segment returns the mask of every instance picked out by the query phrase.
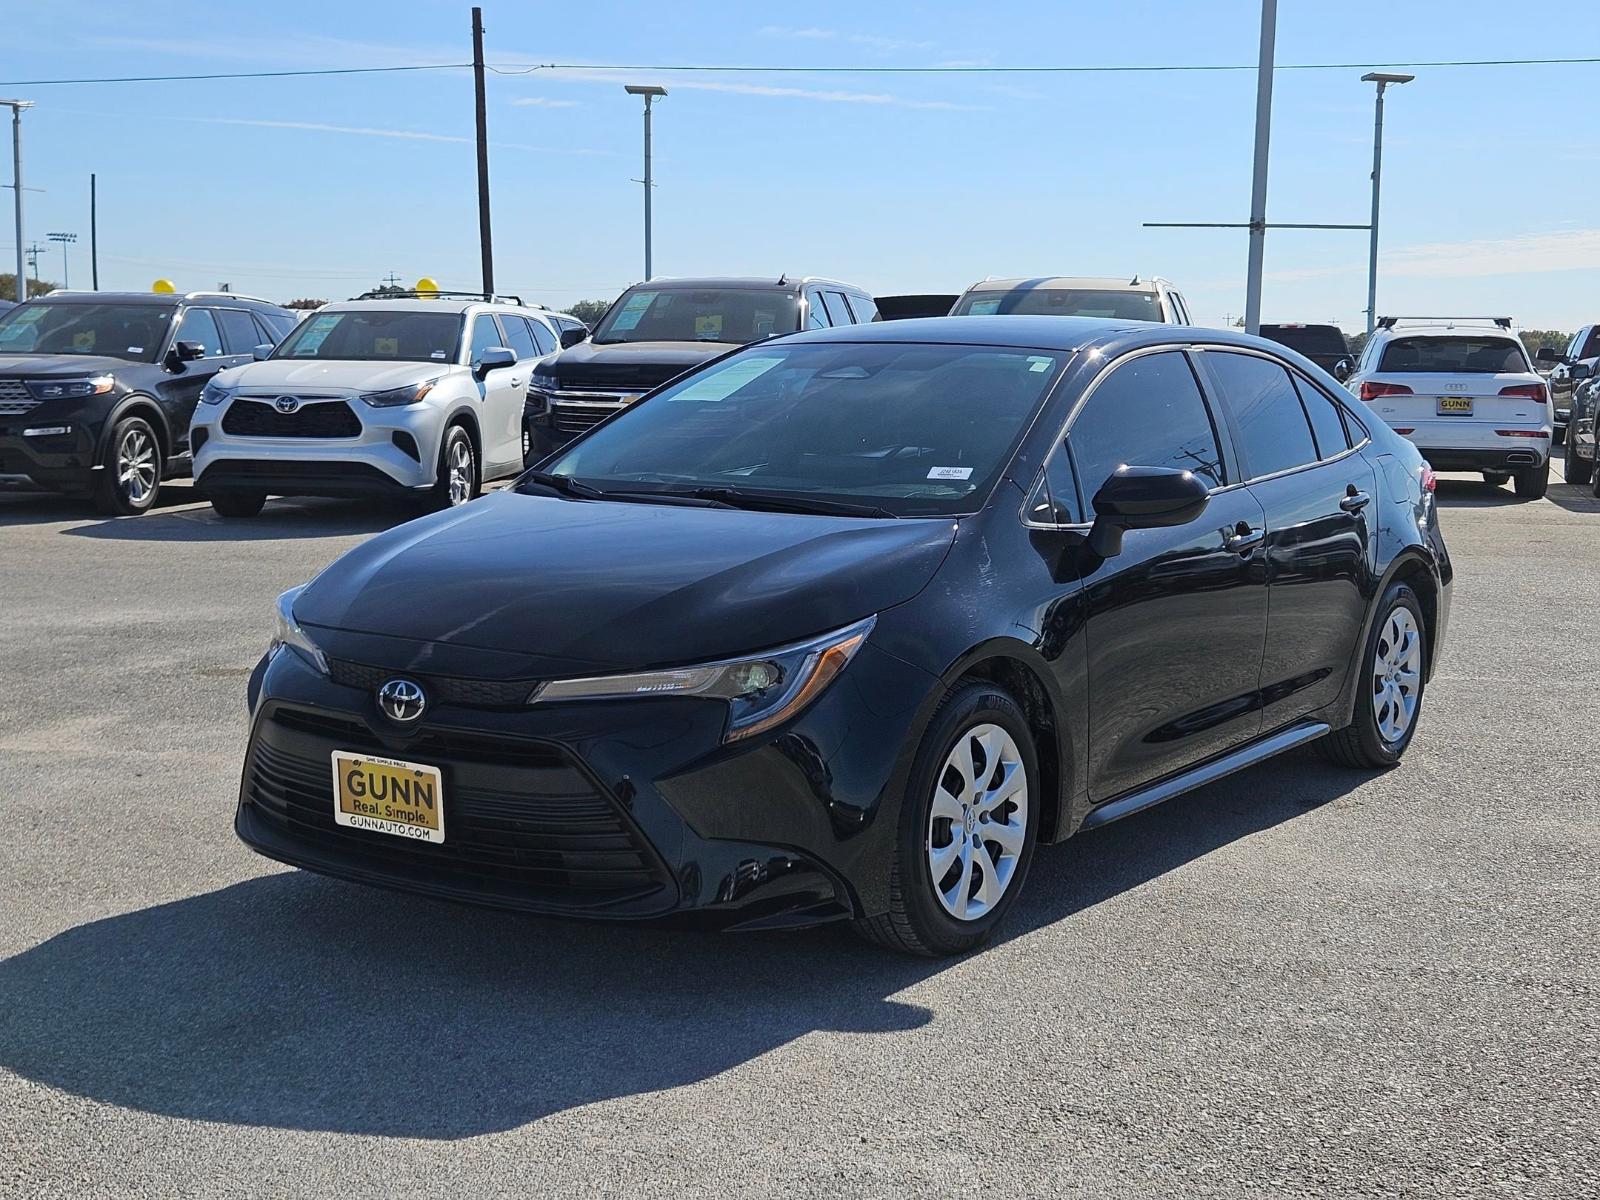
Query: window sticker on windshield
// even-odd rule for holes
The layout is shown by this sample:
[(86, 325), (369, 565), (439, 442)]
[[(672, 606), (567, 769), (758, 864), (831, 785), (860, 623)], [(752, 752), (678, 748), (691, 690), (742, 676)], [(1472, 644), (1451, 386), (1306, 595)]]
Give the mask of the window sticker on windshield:
[(390, 337), (376, 337), (374, 341), (374, 354), (380, 356), (388, 356), (392, 357), (398, 355), (398, 339)]
[(720, 402), (782, 362), (778, 357), (747, 357), (730, 363), (722, 369), (709, 372), (671, 397), (671, 402), (683, 401)]
[(1001, 296), (992, 298), (974, 300), (967, 312), (971, 315), (991, 315), (997, 312), (1001, 302)]
[(72, 344), (74, 350), (93, 350), (95, 343), (95, 332), (90, 330), (73, 333)]
[(447, 358), (447, 352), (443, 350), (435, 350), (430, 353), (430, 359), (442, 361)]
[(718, 314), (696, 316), (694, 323), (694, 330), (696, 338), (703, 339), (715, 339), (721, 336), (723, 324), (723, 316)]
[(338, 324), (341, 318), (339, 314), (329, 314), (310, 318), (306, 323), (305, 332), (296, 345), (293, 352), (295, 356), (314, 356), (328, 336)]
[(1031, 356), (1026, 359), (1029, 365), (1029, 370), (1033, 372), (1043, 372), (1049, 370), (1053, 363), (1053, 360), (1047, 357)]
[(973, 473), (973, 467), (963, 467), (937, 466), (930, 469), (927, 476), (928, 480), (969, 480)]
[(140, 346), (128, 346), (125, 352), (131, 354), (140, 354), (144, 353), (144, 347)]
[(627, 331), (635, 328), (659, 293), (653, 292), (641, 292), (633, 295), (625, 302), (612, 327), (615, 331)]

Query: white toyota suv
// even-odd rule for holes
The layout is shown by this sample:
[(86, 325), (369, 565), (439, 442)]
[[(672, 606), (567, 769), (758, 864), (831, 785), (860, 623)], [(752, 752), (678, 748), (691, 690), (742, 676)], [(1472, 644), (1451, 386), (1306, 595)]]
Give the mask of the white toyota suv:
[(1436, 471), (1480, 471), (1486, 481), (1499, 486), (1513, 479), (1517, 495), (1529, 498), (1544, 497), (1548, 488), (1553, 416), (1547, 385), (1534, 369), (1521, 340), (1510, 331), (1511, 318), (1425, 318), (1382, 317), (1345, 385), (1377, 416), (1416, 445)]
[(257, 515), (268, 495), (342, 496), (372, 494), (416, 497), (440, 508), (463, 504), (478, 494), (483, 482), (520, 472), (523, 464), (522, 413), (531, 370), (559, 347), (560, 329), (544, 310), (494, 298), (461, 299), (458, 293), (432, 296), (354, 300), (326, 305), (305, 318), (268, 356), (217, 375), (207, 384), (193, 413), (190, 434), (196, 485), (223, 517)]

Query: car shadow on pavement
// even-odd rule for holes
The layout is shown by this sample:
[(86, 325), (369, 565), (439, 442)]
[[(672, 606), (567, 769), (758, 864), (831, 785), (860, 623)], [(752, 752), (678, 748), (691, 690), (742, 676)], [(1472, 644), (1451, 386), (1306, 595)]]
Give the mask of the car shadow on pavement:
[[(31, 1080), (104, 1103), (178, 1117), (268, 1127), (443, 1139), (507, 1130), (576, 1106), (702, 1081), (818, 1030), (879, 1033), (919, 1028), (935, 1014), (895, 995), (953, 964), (889, 954), (831, 928), (784, 934), (719, 935), (548, 921), (382, 892), (291, 871), (82, 925), (0, 963), (0, 1066)], [(1059, 924), (1116, 895), (1344, 795), (1368, 777), (1300, 754), (1039, 853), (1006, 935), (1013, 939)]]
[(239, 519), (222, 518), (207, 505), (198, 508), (190, 499), (188, 508), (172, 512), (150, 512), (142, 516), (99, 521), (62, 530), (70, 536), (128, 541), (177, 542), (232, 542), (288, 540), (373, 534), (418, 517), (422, 509), (364, 500), (269, 500), (258, 517)]

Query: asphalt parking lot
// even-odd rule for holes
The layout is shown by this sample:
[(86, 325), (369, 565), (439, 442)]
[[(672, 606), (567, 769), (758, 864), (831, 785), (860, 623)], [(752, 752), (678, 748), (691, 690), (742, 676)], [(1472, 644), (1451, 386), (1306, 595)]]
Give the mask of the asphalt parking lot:
[(1302, 752), (1040, 854), (1004, 941), (954, 964), (894, 958), (831, 929), (784, 935), (692, 935), (556, 923), (379, 893), (280, 868), (246, 851), (230, 830), (245, 732), (244, 682), (269, 633), (272, 598), (395, 518), (383, 509), (330, 502), (274, 502), (259, 521), (224, 523), (177, 485), (154, 514), (111, 522), (51, 496), (0, 489), (0, 1195), (13, 1196), (712, 1194), (1203, 1196), (1592, 1196), (1600, 1192), (1600, 977), (1595, 936), (1600, 866), (1600, 643), (1593, 630), (1600, 562), (1600, 501), (1558, 480), (1542, 502), (1448, 475), (1439, 492), (1458, 573), (1453, 626), (1415, 745), (1400, 769), (1383, 775), (1337, 770)]

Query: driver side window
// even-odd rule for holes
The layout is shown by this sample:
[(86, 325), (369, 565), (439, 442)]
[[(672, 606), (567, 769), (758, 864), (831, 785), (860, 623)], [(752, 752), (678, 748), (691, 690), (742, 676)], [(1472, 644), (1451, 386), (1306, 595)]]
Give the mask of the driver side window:
[(1073, 422), (1067, 439), (1087, 505), (1110, 475), (1123, 465), (1189, 469), (1215, 489), (1228, 481), (1214, 424), (1188, 359), (1181, 351), (1173, 350), (1138, 356), (1114, 368), (1093, 392)]

